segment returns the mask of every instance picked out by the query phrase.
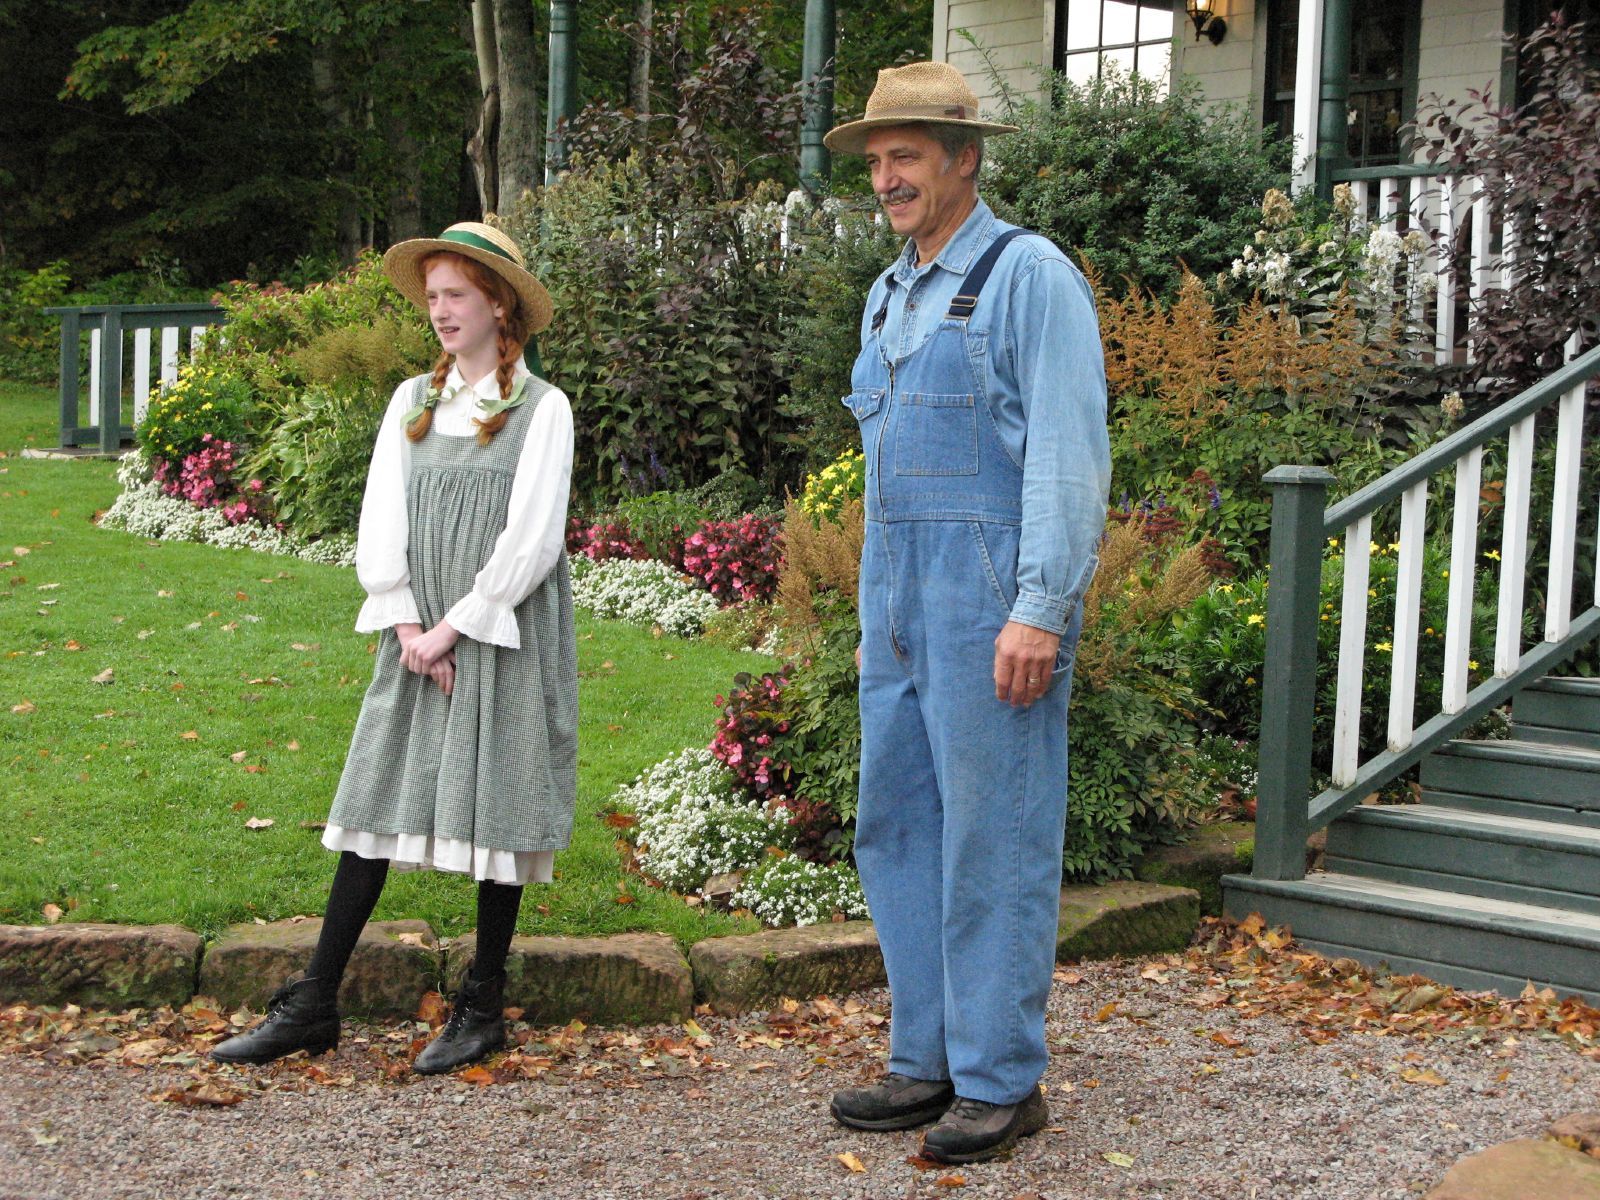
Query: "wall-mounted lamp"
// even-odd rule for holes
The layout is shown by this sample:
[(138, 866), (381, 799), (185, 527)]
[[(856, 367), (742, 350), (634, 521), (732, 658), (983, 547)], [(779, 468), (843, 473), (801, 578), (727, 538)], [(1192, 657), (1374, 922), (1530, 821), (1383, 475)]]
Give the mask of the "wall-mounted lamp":
[(1186, 11), (1195, 26), (1197, 43), (1203, 36), (1209, 38), (1213, 45), (1219, 44), (1224, 39), (1227, 27), (1224, 19), (1214, 12), (1217, 0), (1186, 0)]

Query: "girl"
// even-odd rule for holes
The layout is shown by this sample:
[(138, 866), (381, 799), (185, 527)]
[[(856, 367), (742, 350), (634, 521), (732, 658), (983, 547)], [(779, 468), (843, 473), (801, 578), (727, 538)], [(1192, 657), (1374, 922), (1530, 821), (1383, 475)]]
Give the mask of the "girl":
[(317, 948), (304, 976), (279, 988), (261, 1025), (212, 1049), (217, 1061), (262, 1063), (301, 1049), (316, 1053), (336, 1047), (339, 1031), (336, 997), (343, 972), (390, 869), (439, 868), (477, 879), (477, 956), (442, 1031), (412, 1064), (419, 1073), (439, 1073), (481, 1058), (504, 1043), (504, 967), (525, 883), (551, 881), (553, 852), (568, 844), (575, 802), (577, 679), (573, 606), (563, 537), (574, 443), (569, 399), (523, 365), (524, 343), (552, 320), (551, 300), (508, 237), (486, 224), (461, 223), (434, 239), (406, 240), (387, 251), (384, 270), (404, 296), (425, 309), (443, 350), (432, 372), (399, 385), (377, 438), (360, 518), (356, 566), (367, 599), (355, 624), (358, 632), (382, 631), (374, 679), (366, 695), (322, 843), (340, 855)]

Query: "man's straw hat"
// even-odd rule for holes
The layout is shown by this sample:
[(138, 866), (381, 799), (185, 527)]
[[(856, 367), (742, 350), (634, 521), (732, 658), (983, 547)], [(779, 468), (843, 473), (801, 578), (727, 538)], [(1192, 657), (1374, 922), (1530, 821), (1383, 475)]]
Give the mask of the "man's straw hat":
[(479, 262), (507, 280), (513, 287), (527, 316), (531, 333), (540, 332), (550, 324), (553, 314), (552, 298), (542, 284), (527, 270), (523, 256), (512, 239), (494, 227), (476, 222), (463, 222), (451, 226), (437, 238), (410, 239), (393, 245), (383, 257), (384, 272), (403, 295), (426, 312), (427, 306), (424, 261), (428, 255), (442, 251), (456, 253)]
[(862, 119), (837, 126), (824, 137), (825, 146), (836, 152), (863, 154), (868, 133), (873, 129), (917, 122), (926, 122), (966, 127), (986, 135), (1016, 132), (1018, 127), (979, 119), (978, 99), (958, 69), (945, 62), (916, 62), (903, 67), (881, 69)]

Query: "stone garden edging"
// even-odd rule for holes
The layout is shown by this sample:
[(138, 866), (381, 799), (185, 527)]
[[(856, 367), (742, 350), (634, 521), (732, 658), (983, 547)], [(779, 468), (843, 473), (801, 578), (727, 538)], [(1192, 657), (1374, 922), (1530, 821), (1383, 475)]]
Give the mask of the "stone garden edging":
[[(697, 1002), (727, 1016), (791, 997), (840, 994), (884, 984), (883, 966), (871, 922), (855, 921), (706, 939), (692, 947), (687, 960), (667, 934), (630, 933), (594, 938), (516, 937), (508, 964), (507, 1002), (537, 1024), (558, 1024), (577, 1019), (603, 1024), (674, 1023), (688, 1018)], [(209, 996), (225, 1007), (261, 1008), (276, 984), (308, 961), (322, 922), (317, 918), (296, 918), (281, 922), (232, 926), (208, 948), (194, 932), (175, 926), (126, 926), (71, 923), (51, 926), (0, 926), (0, 1003), (126, 1007), (182, 1006), (196, 995)], [(1063, 889), (1057, 958), (1064, 961), (1175, 951), (1187, 944), (1200, 918), (1200, 896), (1194, 889), (1131, 881)], [(363, 933), (341, 989), (341, 1003), (348, 1014), (375, 1017), (412, 1016), (423, 992), (452, 985), (472, 957), (473, 934), (441, 943), (425, 921), (372, 922)]]

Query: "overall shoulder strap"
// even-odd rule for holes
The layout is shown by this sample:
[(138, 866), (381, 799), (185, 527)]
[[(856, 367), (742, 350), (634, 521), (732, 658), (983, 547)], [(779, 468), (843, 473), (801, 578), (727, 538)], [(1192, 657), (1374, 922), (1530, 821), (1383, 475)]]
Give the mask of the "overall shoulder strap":
[(947, 314), (947, 319), (966, 320), (972, 315), (986, 282), (1004, 249), (1015, 239), (1031, 232), (1020, 228), (1013, 228), (1002, 233), (989, 246), (968, 273), (959, 292), (952, 298)]
[(873, 318), (870, 329), (873, 334), (878, 333), (885, 321), (896, 285), (895, 273), (899, 260), (897, 259), (896, 264), (889, 269), (882, 278), (886, 288), (885, 296), (882, 304)]

